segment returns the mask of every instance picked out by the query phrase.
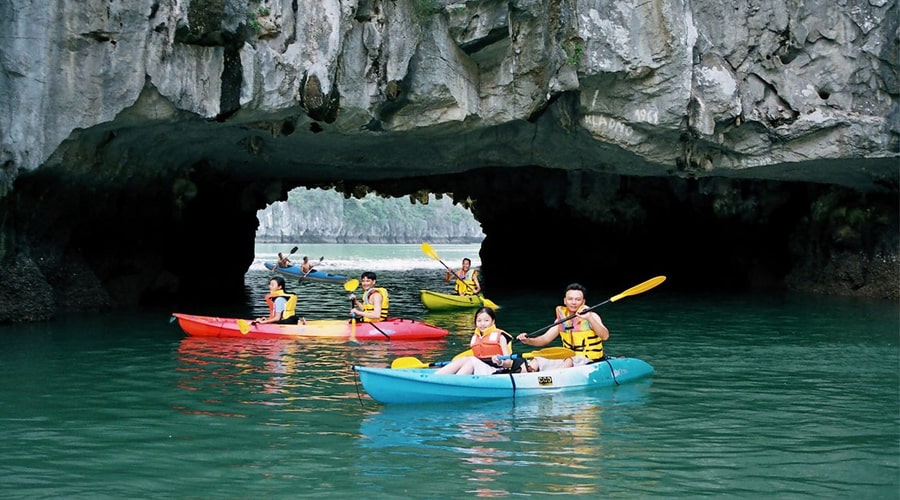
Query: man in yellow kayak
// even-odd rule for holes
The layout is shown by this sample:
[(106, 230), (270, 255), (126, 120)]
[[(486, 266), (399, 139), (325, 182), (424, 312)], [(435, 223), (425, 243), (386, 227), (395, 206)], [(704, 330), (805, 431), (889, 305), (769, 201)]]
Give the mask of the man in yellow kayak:
[(449, 282), (453, 279), (456, 279), (455, 290), (458, 295), (478, 295), (481, 291), (481, 286), (478, 279), (478, 271), (471, 268), (471, 260), (463, 257), (461, 267), (456, 273), (449, 268), (445, 271), (444, 282)]

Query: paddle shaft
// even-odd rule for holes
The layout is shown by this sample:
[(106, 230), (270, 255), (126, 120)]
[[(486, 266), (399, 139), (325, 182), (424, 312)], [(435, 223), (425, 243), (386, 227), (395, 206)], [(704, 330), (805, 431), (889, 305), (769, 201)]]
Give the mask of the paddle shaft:
[(438, 259), (438, 260), (453, 276), (457, 278), (457, 280), (463, 283), (470, 291), (475, 292), (474, 288), (466, 282), (463, 278), (459, 276), (459, 274), (454, 271), (443, 262), (442, 260)]
[[(499, 360), (513, 359), (518, 358), (532, 358), (538, 356), (553, 359), (565, 359), (576, 355), (575, 351), (562, 347), (550, 347), (539, 350), (533, 351), (527, 353), (504, 355), (498, 356)], [(439, 361), (426, 364), (414, 357), (407, 356), (395, 359), (391, 365), (391, 369), (428, 368), (445, 366), (453, 361)], [(486, 363), (492, 363), (492, 358), (479, 358), (478, 359)]]
[(549, 347), (543, 349), (522, 353), (517, 353), (498, 356), (498, 359), (502, 360), (520, 358), (532, 358), (538, 356), (553, 359), (563, 359), (575, 356), (577, 353), (571, 349), (563, 347)]
[[(525, 336), (531, 337), (548, 329), (558, 325), (575, 318), (580, 314), (584, 314), (610, 302), (609, 299), (602, 303), (598, 304), (587, 309), (583, 310), (578, 313), (568, 316), (553, 323), (539, 329), (529, 333)], [(516, 336), (513, 340), (513, 343), (519, 339)]]
[(440, 361), (427, 364), (412, 356), (403, 357), (397, 358), (392, 362), (391, 367), (393, 369), (403, 369), (426, 368), (439, 367), (450, 363), (450, 361)]
[[(568, 316), (542, 328), (526, 334), (527, 337), (532, 337), (541, 332), (575, 318), (580, 314), (584, 314), (611, 302), (614, 302), (622, 298), (641, 293), (655, 287), (667, 278), (664, 276), (657, 276), (616, 295), (599, 304), (593, 306), (574, 314)], [(519, 339), (516, 337), (513, 342)]]
[(474, 288), (463, 280), (456, 272), (441, 260), (437, 253), (432, 246), (427, 243), (422, 243), (421, 248), (426, 255), (436, 260), (442, 264), (452, 275), (456, 277), (458, 281), (462, 282), (470, 291), (475, 292)]
[(309, 274), (315, 270), (315, 265), (321, 264), (325, 256), (321, 256), (317, 264), (312, 265), (309, 270), (305, 273), (303, 275), (300, 279), (302, 282), (302, 279), (309, 275)]
[[(390, 340), (390, 336), (376, 325), (374, 322), (370, 322), (362, 321), (367, 324), (370, 325), (383, 335), (386, 339)], [(351, 306), (352, 307), (356, 306), (360, 301), (355, 297), (350, 298)], [(355, 315), (352, 315), (353, 320), (354, 324), (354, 331), (355, 329)]]
[[(272, 269), (273, 273), (278, 267), (282, 267), (281, 264), (281, 259), (279, 259), (275, 264)], [(298, 246), (294, 246), (289, 252), (288, 255), (292, 255), (298, 250)]]

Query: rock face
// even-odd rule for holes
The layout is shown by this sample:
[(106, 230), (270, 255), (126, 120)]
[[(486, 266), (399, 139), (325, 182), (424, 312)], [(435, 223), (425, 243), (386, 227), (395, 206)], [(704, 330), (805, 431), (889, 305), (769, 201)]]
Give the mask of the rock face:
[[(297, 186), (332, 187), (357, 198), (370, 191), (425, 200), (428, 192), (444, 193), (473, 210), (487, 235), (481, 252), (486, 281), (493, 290), (521, 287), (521, 271), (543, 261), (571, 262), (531, 280), (558, 292), (568, 279), (615, 289), (660, 273), (670, 275), (667, 287), (691, 289), (791, 289), (897, 298), (900, 126), (899, 15), (895, 0), (730, 2), (723, 0), (626, 2), (602, 0), (496, 2), (279, 0), (85, 1), (36, 2), (8, 0), (0, 4), (0, 229), (0, 321), (43, 319), (62, 311), (161, 301), (178, 305), (200, 300), (214, 286), (221, 300), (242, 295), (244, 270), (252, 259), (256, 212)], [(232, 244), (215, 252), (217, 276), (196, 280), (196, 264), (225, 233)]]
[(411, 204), (405, 199), (386, 199), (372, 195), (367, 196), (361, 200), (344, 197), (333, 191), (296, 189), (289, 192), (287, 201), (275, 203), (258, 212), (259, 227), (256, 234), (256, 241), (290, 243), (390, 243), (419, 244), (424, 241), (435, 243), (481, 243), (484, 237), (480, 224), (472, 218), (472, 214), (447, 198), (438, 199), (434, 196), (429, 196), (427, 205)]

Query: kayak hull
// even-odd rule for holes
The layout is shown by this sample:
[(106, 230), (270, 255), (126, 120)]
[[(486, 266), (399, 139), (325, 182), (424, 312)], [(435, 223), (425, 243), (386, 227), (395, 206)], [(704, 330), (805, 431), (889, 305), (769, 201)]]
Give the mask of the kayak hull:
[[(355, 326), (348, 320), (309, 320), (305, 325), (295, 324), (254, 324), (249, 320), (192, 315), (180, 313), (173, 313), (179, 325), (186, 334), (196, 337), (292, 339), (306, 338), (367, 341), (388, 341), (425, 340), (442, 339), (448, 335), (449, 331), (427, 323), (415, 320), (402, 318), (390, 318), (384, 321), (373, 323), (356, 322)], [(245, 327), (246, 333), (241, 332), (241, 323)]]
[(309, 281), (342, 284), (349, 280), (348, 276), (332, 274), (322, 271), (315, 270), (306, 275), (301, 271), (299, 266), (279, 267), (273, 262), (265, 262), (264, 265), (268, 270), (275, 272), (290, 278), (298, 279), (301, 281)]
[(377, 401), (388, 404), (417, 403), (443, 403), (467, 401), (530, 397), (572, 391), (579, 391), (625, 384), (649, 377), (654, 371), (651, 365), (637, 358), (619, 357), (587, 365), (537, 372), (495, 375), (437, 375), (435, 369), (397, 369), (357, 366), (352, 367), (359, 375), (362, 386), (371, 397)]
[(462, 309), (474, 309), (484, 306), (483, 298), (479, 295), (473, 295), (463, 296), (438, 292), (427, 290), (420, 290), (420, 299), (422, 303), (428, 310), (435, 311)]

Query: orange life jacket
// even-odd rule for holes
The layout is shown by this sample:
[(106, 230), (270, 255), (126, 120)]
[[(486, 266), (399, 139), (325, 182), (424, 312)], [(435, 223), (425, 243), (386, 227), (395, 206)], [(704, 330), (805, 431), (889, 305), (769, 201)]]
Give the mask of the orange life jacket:
[(497, 329), (494, 324), (482, 332), (476, 328), (475, 332), (472, 337), (470, 343), (474, 356), (481, 358), (488, 358), (494, 355), (504, 355), (501, 339), (510, 336), (507, 332)]

